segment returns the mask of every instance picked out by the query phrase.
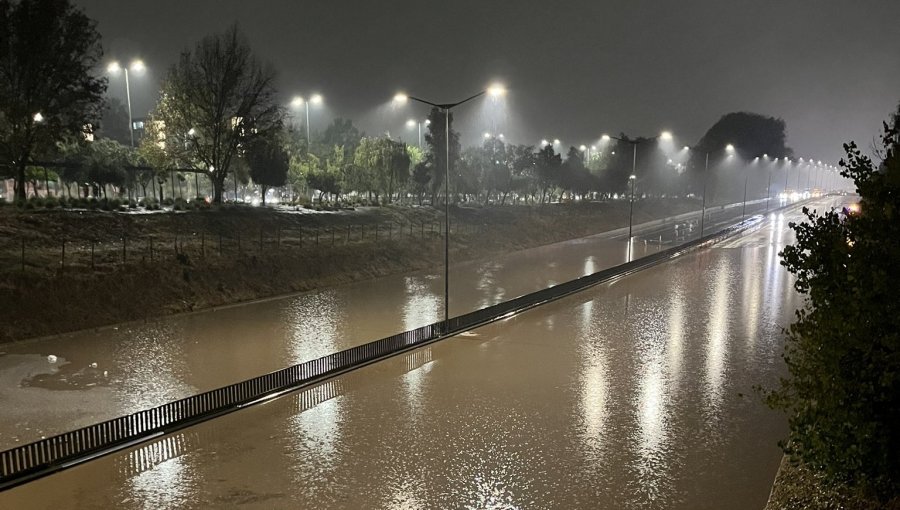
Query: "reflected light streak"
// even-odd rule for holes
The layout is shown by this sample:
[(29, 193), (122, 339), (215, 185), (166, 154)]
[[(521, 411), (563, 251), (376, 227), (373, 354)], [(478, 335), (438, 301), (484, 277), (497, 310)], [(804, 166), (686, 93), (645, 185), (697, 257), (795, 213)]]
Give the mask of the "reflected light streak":
[(288, 311), (289, 323), (294, 327), (290, 336), (288, 350), (293, 358), (290, 363), (295, 364), (324, 356), (338, 350), (336, 343), (339, 329), (339, 325), (343, 315), (340, 311), (346, 308), (338, 299), (336, 293), (332, 288), (317, 294), (310, 294), (292, 302)]
[[(143, 501), (157, 508), (174, 508), (192, 499), (198, 485), (190, 468), (186, 464), (186, 458), (172, 441), (162, 440), (135, 450), (129, 456), (129, 460), (139, 472), (134, 476), (127, 477), (128, 489), (133, 501)], [(140, 469), (145, 466), (153, 466), (148, 469)]]
[(420, 277), (411, 276), (404, 278), (406, 290), (406, 298), (403, 305), (403, 328), (407, 331), (436, 322), (440, 320), (439, 313), (442, 308), (442, 304), (440, 298), (431, 292), (426, 284)]
[(728, 331), (728, 314), (729, 292), (728, 284), (730, 277), (726, 262), (723, 258), (721, 263), (714, 271), (715, 289), (710, 307), (711, 315), (708, 326), (706, 361), (706, 372), (710, 404), (714, 413), (718, 414), (720, 404), (722, 396), (722, 389), (726, 360), (726, 347)]

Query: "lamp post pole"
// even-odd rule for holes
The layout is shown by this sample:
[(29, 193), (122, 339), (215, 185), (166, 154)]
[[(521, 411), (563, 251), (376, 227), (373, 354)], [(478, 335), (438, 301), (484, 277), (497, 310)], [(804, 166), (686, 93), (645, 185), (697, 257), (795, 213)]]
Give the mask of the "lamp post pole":
[(746, 214), (747, 192), (748, 187), (749, 175), (745, 169), (745, 179), (744, 194), (742, 212), (742, 222), (745, 218)]
[[(449, 247), (450, 225), (450, 201), (449, 189), (450, 167), (451, 162), (450, 153), (450, 140), (449, 117), (452, 109), (481, 96), (488, 92), (488, 90), (483, 90), (461, 101), (454, 103), (437, 103), (411, 96), (401, 96), (436, 108), (443, 112), (445, 119), (445, 172), (444, 176), (445, 182), (445, 194), (444, 257), (444, 333), (449, 332)], [(502, 94), (501, 90), (497, 89), (497, 94)]]
[(636, 176), (636, 154), (637, 142), (633, 142), (633, 166), (632, 173), (630, 177), (631, 183), (632, 184), (631, 189), (630, 211), (629, 218), (629, 230), (628, 239), (630, 244), (632, 237), (633, 214), (634, 198), (634, 192)]
[(767, 191), (766, 202), (766, 212), (768, 212), (769, 208), (770, 195), (771, 181), (772, 172), (771, 169), (768, 173)]
[(709, 156), (709, 152), (706, 152), (705, 161), (704, 173), (701, 214), (700, 231), (699, 237), (702, 238), (704, 232), (705, 214), (706, 192), (707, 188), (708, 172)]
[(128, 125), (130, 137), (130, 142), (132, 149), (134, 146), (134, 129), (132, 111), (132, 106), (130, 94), (130, 85), (128, 68), (125, 66), (124, 71), (126, 90), (126, 95), (128, 111), (129, 121), (129, 125)]

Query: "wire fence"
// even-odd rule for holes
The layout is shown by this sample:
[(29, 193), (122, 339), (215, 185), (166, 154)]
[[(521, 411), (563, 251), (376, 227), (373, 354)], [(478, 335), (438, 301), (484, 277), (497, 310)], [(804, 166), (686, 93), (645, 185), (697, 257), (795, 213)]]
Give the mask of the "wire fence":
[[(169, 260), (214, 263), (226, 258), (300, 252), (326, 247), (373, 245), (387, 245), (393, 243), (438, 241), (444, 236), (445, 223), (432, 221), (378, 222), (306, 227), (302, 226), (260, 225), (254, 228), (243, 228), (231, 231), (207, 229), (203, 230), (186, 230), (179, 232), (94, 237), (63, 235), (55, 239), (25, 235), (0, 237), (0, 271), (37, 272), (54, 272), (60, 275), (70, 271), (107, 271), (111, 269), (122, 269)], [(479, 234), (485, 230), (483, 224), (455, 223), (450, 225), (450, 233), (454, 236)]]
[(613, 280), (671, 259), (698, 247), (722, 240), (757, 224), (762, 218), (755, 217), (711, 235), (614, 267), (475, 311), (338, 352), (260, 376), (152, 408), (92, 425), (0, 452), (0, 491), (102, 455), (147, 441), (177, 430), (250, 405), (256, 404), (376, 361), (512, 315), (599, 284)]

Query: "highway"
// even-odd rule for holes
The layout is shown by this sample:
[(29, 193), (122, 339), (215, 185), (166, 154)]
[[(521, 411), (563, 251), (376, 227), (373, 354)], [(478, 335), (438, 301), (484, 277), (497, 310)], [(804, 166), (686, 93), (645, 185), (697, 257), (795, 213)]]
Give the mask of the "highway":
[[(787, 224), (802, 217), (796, 207), (767, 218), (758, 229), (709, 248), (467, 333), (348, 373), (311, 388), (198, 425), (151, 443), (84, 464), (0, 494), (1, 508), (168, 508), (173, 507), (334, 508), (763, 508), (781, 455), (776, 443), (787, 432), (784, 418), (764, 407), (752, 387), (773, 384), (782, 373), (783, 330), (802, 304), (776, 254), (793, 239)], [(839, 204), (838, 198), (815, 200), (818, 209)]]

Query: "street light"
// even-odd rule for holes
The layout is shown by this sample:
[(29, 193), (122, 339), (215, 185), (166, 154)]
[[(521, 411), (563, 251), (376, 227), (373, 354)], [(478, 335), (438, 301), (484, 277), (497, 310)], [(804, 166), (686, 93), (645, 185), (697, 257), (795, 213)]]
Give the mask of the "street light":
[(146, 68), (143, 62), (139, 59), (134, 59), (128, 67), (123, 67), (116, 61), (111, 62), (107, 67), (107, 71), (111, 74), (115, 75), (122, 71), (124, 71), (126, 90), (126, 94), (128, 113), (128, 128), (130, 136), (130, 142), (132, 147), (134, 147), (134, 129), (132, 113), (132, 106), (130, 92), (129, 67), (134, 72), (143, 72)]
[(395, 99), (401, 97), (431, 106), (443, 111), (445, 119), (445, 181), (445, 222), (444, 245), (444, 260), (445, 264), (444, 279), (444, 323), (445, 333), (449, 332), (449, 246), (450, 224), (449, 184), (451, 159), (450, 154), (450, 141), (449, 116), (452, 109), (486, 94), (495, 97), (506, 95), (506, 89), (502, 85), (494, 84), (483, 90), (460, 101), (453, 103), (437, 103), (402, 93), (395, 95)]
[[(702, 239), (705, 225), (705, 213), (706, 193), (709, 168), (708, 170), (710, 153), (715, 151), (705, 151), (705, 156), (704, 177), (703, 182), (702, 203), (700, 229), (699, 237)], [(733, 144), (730, 143), (725, 146), (723, 150), (731, 156), (735, 153), (735, 148)], [(746, 182), (745, 184), (745, 201), (746, 199)]]
[[(411, 129), (417, 126), (418, 132), (418, 147), (421, 148), (422, 146), (422, 128), (423, 122), (410, 119), (406, 121), (406, 126)], [(430, 120), (424, 120), (424, 125), (426, 126), (430, 125)]]
[(632, 173), (629, 178), (632, 184), (631, 201), (630, 206), (628, 239), (630, 244), (632, 239), (633, 214), (634, 196), (634, 181), (636, 178), (636, 154), (637, 146), (644, 141), (650, 141), (659, 139), (670, 140), (672, 139), (672, 134), (667, 131), (663, 131), (660, 135), (647, 139), (641, 140), (616, 137), (607, 135), (603, 135), (601, 139), (605, 142), (611, 138), (623, 142), (631, 144), (633, 148), (633, 164)]
[[(309, 104), (320, 105), (323, 101), (323, 97), (319, 94), (313, 94), (307, 101), (301, 96), (295, 96), (290, 103), (293, 108), (298, 108), (301, 106), (305, 107), (307, 138), (307, 148), (311, 147), (311, 142), (309, 108)], [(395, 95), (395, 100), (397, 99)]]

